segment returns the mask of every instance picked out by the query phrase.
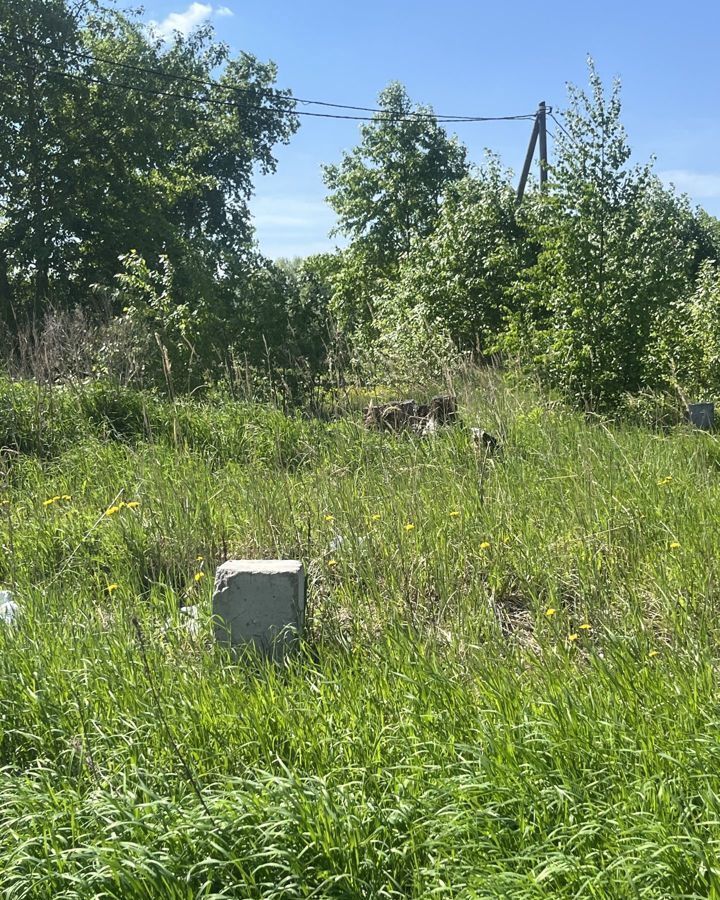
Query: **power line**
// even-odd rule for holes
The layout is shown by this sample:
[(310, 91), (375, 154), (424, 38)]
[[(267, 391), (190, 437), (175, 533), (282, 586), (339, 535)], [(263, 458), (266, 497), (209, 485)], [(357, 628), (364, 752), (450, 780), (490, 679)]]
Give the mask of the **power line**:
[(556, 124), (561, 130), (571, 143), (577, 145), (577, 143), (570, 133), (553, 113), (551, 111), (550, 116)]
[[(520, 121), (534, 118), (534, 114), (503, 116), (470, 116), (409, 112), (398, 116), (384, 115), (385, 109), (350, 105), (295, 97), (275, 91), (269, 94), (268, 99), (275, 102), (282, 100), (308, 105), (375, 113), (373, 117), (313, 112), (294, 109), (293, 114), (306, 117), (378, 122), (399, 122), (428, 119), (444, 123), (503, 121)], [(159, 69), (131, 64), (84, 52), (34, 42), (27, 39), (17, 38), (20, 42), (37, 49), (53, 51), (145, 75), (152, 75), (179, 82), (235, 93), (248, 92), (256, 95), (268, 89), (222, 85), (214, 81), (199, 79), (190, 76), (173, 74)], [(164, 96), (238, 108), (238, 104), (228, 100), (224, 101), (217, 98), (203, 98), (192, 95), (185, 95), (170, 91), (160, 91), (125, 83), (120, 85), (85, 74), (80, 75), (47, 69), (47, 73), (87, 80), (97, 83)], [(247, 105), (243, 108), (271, 111), (268, 106)], [(279, 109), (284, 113), (292, 112), (288, 109)]]

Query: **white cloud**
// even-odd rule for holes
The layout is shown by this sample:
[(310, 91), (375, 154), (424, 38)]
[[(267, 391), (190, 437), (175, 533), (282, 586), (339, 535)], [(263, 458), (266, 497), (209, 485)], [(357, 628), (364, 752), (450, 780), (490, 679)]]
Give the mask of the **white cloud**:
[(233, 11), (226, 6), (215, 8), (210, 3), (193, 2), (183, 12), (171, 12), (161, 22), (153, 21), (148, 22), (150, 29), (161, 38), (169, 39), (177, 32), (184, 36), (190, 34), (193, 30), (213, 16), (225, 17), (233, 15)]
[(682, 169), (660, 171), (658, 175), (665, 184), (673, 184), (680, 192), (685, 193), (696, 199), (703, 198), (720, 198), (720, 173), (703, 173)]

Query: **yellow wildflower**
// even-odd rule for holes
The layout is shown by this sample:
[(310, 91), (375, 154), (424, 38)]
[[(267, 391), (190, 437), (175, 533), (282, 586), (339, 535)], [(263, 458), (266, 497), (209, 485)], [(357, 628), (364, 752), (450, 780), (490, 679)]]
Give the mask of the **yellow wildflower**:
[(458, 517), (460, 516), (460, 512), (457, 510), (453, 510), (449, 513), (450, 517)]
[(112, 583), (107, 586), (107, 591), (112, 594), (112, 593), (118, 589), (119, 585), (120, 584), (114, 583)]
[(196, 583), (201, 581), (205, 576), (205, 572), (196, 572), (194, 576), (194, 579)]
[(374, 514), (370, 517), (371, 519), (371, 521), (378, 521), (381, 519), (381, 515), (379, 514)]
[(589, 631), (592, 630), (592, 626), (588, 623), (584, 623), (579, 626), (580, 631), (581, 630)]
[(121, 507), (117, 505), (113, 505), (106, 510), (104, 515), (107, 517), (114, 515), (120, 511)]
[(415, 529), (415, 525), (412, 523), (407, 523), (404, 527), (405, 531), (409, 532)]
[(678, 549), (679, 549), (681, 545), (678, 541), (672, 541), (669, 545), (669, 546), (671, 550)]
[(324, 520), (329, 523), (335, 522), (334, 521), (334, 516), (329, 514), (328, 514), (324, 516)]
[(57, 495), (44, 501), (43, 500), (43, 505), (48, 506), (55, 503), (62, 498), (61, 497), (60, 495)]
[(480, 550), (485, 550), (489, 549), (491, 545), (488, 541), (483, 541), (480, 545)]
[(196, 557), (196, 561), (200, 562), (204, 561), (204, 557), (201, 555), (200, 555)]
[(663, 478), (658, 480), (657, 483), (658, 486), (664, 486), (672, 482), (673, 478), (672, 476), (667, 476)]
[(139, 505), (139, 501), (131, 501), (123, 505), (130, 509), (136, 509)]
[(553, 617), (556, 613), (556, 609), (551, 607), (546, 610), (545, 614), (547, 618)]
[(659, 651), (655, 650), (651, 650), (648, 654), (648, 658), (652, 658), (659, 655)]
[(327, 564), (329, 568), (335, 567), (337, 564), (337, 560), (333, 559), (329, 559)]
[(568, 635), (568, 641), (572, 643), (573, 642), (574, 642), (578, 639), (579, 635), (577, 633), (573, 633)]

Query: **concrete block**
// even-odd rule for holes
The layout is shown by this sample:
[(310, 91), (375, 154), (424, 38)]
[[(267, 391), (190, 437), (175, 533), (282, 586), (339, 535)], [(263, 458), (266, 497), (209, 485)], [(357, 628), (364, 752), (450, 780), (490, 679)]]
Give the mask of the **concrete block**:
[(697, 428), (707, 431), (711, 431), (714, 429), (715, 413), (715, 404), (710, 402), (688, 404), (688, 415), (690, 423)]
[(305, 577), (302, 562), (295, 560), (230, 560), (219, 566), (216, 572), (213, 600), (213, 615), (215, 619), (215, 636), (217, 641), (234, 647), (252, 645), (261, 652), (281, 659), (302, 634), (305, 608)]

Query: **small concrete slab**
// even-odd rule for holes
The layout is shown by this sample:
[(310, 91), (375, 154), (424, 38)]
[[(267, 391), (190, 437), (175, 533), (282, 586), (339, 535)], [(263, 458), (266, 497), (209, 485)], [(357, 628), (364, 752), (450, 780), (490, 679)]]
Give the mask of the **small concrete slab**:
[(296, 644), (302, 633), (305, 608), (305, 576), (302, 562), (295, 560), (229, 560), (219, 566), (216, 572), (213, 600), (213, 616), (215, 620), (215, 637), (218, 642), (235, 647), (252, 646), (264, 654), (281, 659), (291, 647)]
[(710, 431), (714, 430), (715, 420), (715, 404), (711, 402), (702, 402), (689, 404), (688, 409), (688, 417), (691, 424), (697, 428), (706, 431)]

